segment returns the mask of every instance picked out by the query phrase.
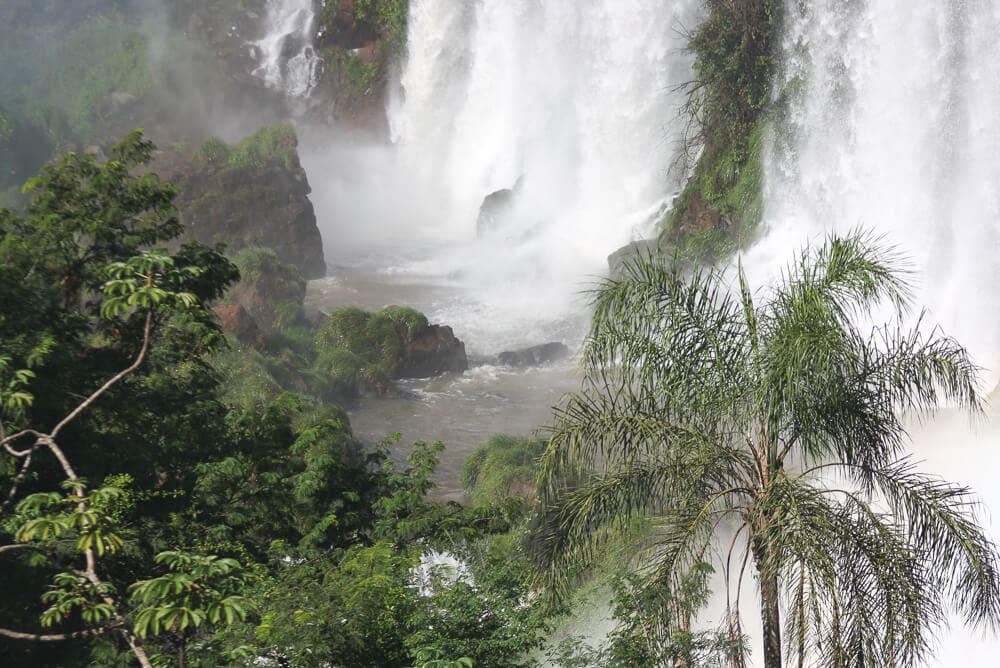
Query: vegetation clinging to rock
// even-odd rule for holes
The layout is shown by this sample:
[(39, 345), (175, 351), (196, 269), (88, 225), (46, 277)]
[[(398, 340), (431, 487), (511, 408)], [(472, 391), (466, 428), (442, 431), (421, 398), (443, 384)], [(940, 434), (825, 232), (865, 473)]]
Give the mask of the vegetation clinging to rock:
[(726, 246), (735, 247), (749, 240), (762, 214), (762, 149), (773, 75), (777, 66), (777, 43), (780, 27), (780, 4), (774, 0), (705, 0), (710, 14), (691, 36), (690, 48), (695, 53), (695, 79), (690, 85), (687, 108), (690, 120), (685, 158), (696, 161), (690, 179), (665, 220), (661, 235), (661, 241), (683, 246), (687, 238), (697, 235), (707, 228), (719, 229), (728, 240), (712, 250), (715, 255), (726, 255)]

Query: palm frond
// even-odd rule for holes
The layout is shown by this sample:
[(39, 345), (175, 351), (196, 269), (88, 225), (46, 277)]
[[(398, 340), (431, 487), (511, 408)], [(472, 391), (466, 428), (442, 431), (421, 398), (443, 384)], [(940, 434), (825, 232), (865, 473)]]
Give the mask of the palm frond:
[[(561, 403), (540, 468), (543, 511), (534, 534), (534, 552), (548, 587), (565, 592), (568, 577), (593, 560), (608, 537), (624, 530), (636, 517), (655, 518), (658, 535), (645, 553), (648, 585), (672, 592), (690, 567), (718, 556), (729, 580), (732, 554), (743, 554), (734, 610), (748, 563), (760, 578), (766, 661), (781, 660), (780, 617), (784, 614), (785, 655), (800, 662), (842, 668), (917, 665), (929, 655), (932, 635), (954, 606), (972, 623), (993, 628), (1000, 624), (1000, 555), (977, 523), (975, 500), (967, 489), (918, 473), (902, 455), (907, 438), (905, 415), (928, 416), (944, 401), (978, 414), (983, 408), (976, 381), (979, 371), (962, 346), (922, 321), (905, 330), (898, 325), (912, 298), (901, 259), (883, 240), (856, 231), (802, 252), (770, 293), (753, 293), (741, 265), (734, 286), (718, 270), (684, 268), (650, 255), (626, 266), (620, 278), (603, 282), (594, 293), (595, 318), (584, 348), (584, 388)], [(892, 306), (895, 320), (884, 328), (863, 332), (858, 321), (881, 303)], [(716, 550), (715, 540), (724, 527), (735, 532), (729, 550)]]
[(994, 543), (984, 534), (975, 517), (979, 502), (969, 489), (917, 471), (911, 459), (905, 458), (886, 467), (875, 469), (851, 467), (850, 472), (866, 491), (878, 492), (891, 509), (901, 529), (912, 543), (919, 548), (929, 566), (928, 585), (946, 592), (968, 623), (996, 630), (1000, 615), (1000, 556)]
[(970, 358), (968, 351), (960, 344), (936, 327), (927, 332), (923, 324), (925, 314), (922, 312), (915, 325), (909, 329), (884, 328), (875, 333), (868, 349), (876, 352), (868, 362), (871, 369), (869, 382), (874, 392), (892, 402), (896, 409), (928, 416), (945, 401), (976, 414), (982, 414), (983, 406), (978, 387), (978, 377), (981, 370)]
[(788, 308), (797, 302), (817, 300), (826, 303), (843, 322), (857, 315), (865, 315), (881, 302), (886, 301), (894, 307), (898, 313), (906, 310), (912, 300), (912, 289), (905, 278), (912, 271), (896, 249), (885, 242), (885, 238), (858, 230), (854, 230), (843, 236), (829, 235), (823, 244), (814, 249), (807, 246), (800, 254), (796, 262), (787, 269), (783, 281), (778, 285), (772, 304), (779, 310)]

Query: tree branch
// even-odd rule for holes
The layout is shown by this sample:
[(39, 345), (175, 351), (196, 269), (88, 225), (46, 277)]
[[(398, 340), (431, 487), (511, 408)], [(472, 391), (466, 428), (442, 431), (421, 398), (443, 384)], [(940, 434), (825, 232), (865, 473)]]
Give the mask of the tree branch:
[(145, 359), (150, 345), (153, 316), (153, 312), (149, 311), (146, 317), (142, 345), (138, 354), (132, 364), (115, 375), (80, 404), (56, 425), (50, 434), (51, 439), (55, 439), (60, 430), (93, 404), (99, 397), (124, 378), (139, 368)]
[(37, 641), (44, 642), (62, 641), (80, 638), (90, 637), (103, 634), (105, 629), (95, 629), (72, 632), (53, 634), (43, 634), (19, 632), (3, 628), (0, 628), (0, 637), (5, 637), (17, 640)]
[[(67, 478), (74, 481), (79, 479), (71, 463), (55, 440), (61, 430), (96, 402), (104, 393), (139, 368), (146, 358), (150, 346), (153, 320), (153, 314), (151, 310), (146, 316), (141, 347), (133, 362), (115, 375), (85, 399), (56, 425), (50, 433), (45, 434), (30, 430), (23, 430), (0, 441), (9, 453), (27, 459), (3, 507), (12, 499), (19, 481), (27, 471), (32, 450), (41, 445), (46, 446), (59, 462)], [(119, 611), (118, 603), (109, 593), (103, 593), (100, 598), (115, 611), (114, 620), (120, 632), (143, 668), (152, 668), (152, 664), (139, 640), (129, 630), (123, 615)], [(23, 640), (42, 641), (57, 641), (96, 635), (104, 630), (85, 631), (63, 634), (30, 634), (0, 629), (0, 636)], [(104, 583), (97, 573), (94, 551), (89, 548), (84, 551), (86, 567), (82, 574), (100, 591)], [(36, 441), (32, 448), (19, 455), (8, 443), (27, 435), (35, 435)], [(83, 489), (77, 487), (74, 492), (80, 499), (78, 506), (83, 510), (87, 503)], [(0, 552), (21, 547), (19, 546), (0, 547)]]
[(39, 548), (34, 545), (29, 544), (25, 543), (19, 543), (15, 544), (4, 545), (0, 546), (0, 554), (5, 552), (26, 549), (40, 551)]
[(13, 449), (10, 444), (21, 438), (29, 435), (34, 436), (38, 440), (44, 435), (32, 429), (25, 429), (0, 439), (0, 445), (11, 455), (17, 458), (24, 458), (31, 450), (18, 451)]
[[(26, 477), (32, 461), (32, 455), (37, 445), (28, 450), (21, 468), (18, 474), (12, 482), (7, 497), (0, 506), (0, 513), (3, 513), (13, 501), (16, 496), (18, 488), (21, 483)], [(4, 549), (0, 548), (0, 553)]]

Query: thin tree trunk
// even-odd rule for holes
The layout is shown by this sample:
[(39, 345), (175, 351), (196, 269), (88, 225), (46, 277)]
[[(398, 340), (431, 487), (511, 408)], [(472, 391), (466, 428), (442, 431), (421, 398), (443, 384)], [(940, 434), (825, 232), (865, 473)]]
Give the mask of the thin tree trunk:
[(778, 580), (777, 575), (761, 573), (760, 585), (761, 593), (761, 607), (763, 630), (764, 662), (764, 668), (781, 668), (782, 664)]

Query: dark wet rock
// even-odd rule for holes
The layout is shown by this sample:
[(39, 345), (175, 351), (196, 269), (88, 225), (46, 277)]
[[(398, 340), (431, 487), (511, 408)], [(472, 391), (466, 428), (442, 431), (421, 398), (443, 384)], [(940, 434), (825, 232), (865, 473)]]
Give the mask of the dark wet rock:
[(476, 229), (478, 238), (500, 233), (511, 226), (514, 218), (517, 199), (521, 189), (524, 177), (518, 179), (513, 188), (497, 190), (484, 198), (479, 210)]
[(619, 274), (623, 266), (627, 263), (639, 257), (647, 257), (652, 254), (655, 254), (659, 249), (659, 245), (657, 239), (644, 239), (632, 242), (616, 250), (608, 256), (607, 261), (612, 276)]
[(570, 354), (569, 348), (561, 342), (551, 342), (526, 348), (501, 352), (497, 358), (498, 363), (505, 366), (518, 367), (530, 367), (555, 362), (567, 358)]
[(400, 361), (395, 375), (400, 378), (416, 378), (429, 377), (448, 372), (461, 373), (469, 367), (464, 344), (454, 334), (451, 327), (442, 325), (429, 325), (416, 336), (411, 339), (404, 339)]
[(338, 47), (346, 49), (356, 49), (372, 43), (381, 38), (378, 31), (378, 25), (371, 21), (359, 19), (356, 0), (329, 0), (325, 5), (319, 16), (322, 27), (321, 45)]
[(511, 216), (514, 204), (515, 197), (513, 189), (504, 189), (493, 192), (485, 197), (479, 211), (476, 224), (477, 236), (481, 238), (497, 231), (505, 225)]
[(298, 157), (295, 131), (287, 127), (266, 128), (230, 148), (217, 139), (206, 143), (191, 163), (172, 179), (180, 190), (177, 204), (187, 237), (210, 244), (223, 243), (230, 254), (252, 247), (272, 248), (280, 261), (294, 266), (303, 277), (309, 279), (323, 277), (326, 271), (322, 241), (312, 204), (308, 197), (311, 189)]

